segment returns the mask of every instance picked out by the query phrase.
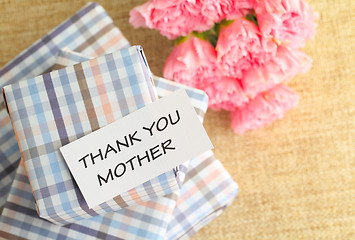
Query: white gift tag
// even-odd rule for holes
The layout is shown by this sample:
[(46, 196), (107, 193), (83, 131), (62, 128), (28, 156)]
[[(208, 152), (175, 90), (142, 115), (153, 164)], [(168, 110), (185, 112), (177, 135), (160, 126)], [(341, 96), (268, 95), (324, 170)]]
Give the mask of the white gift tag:
[(87, 203), (90, 208), (94, 207), (147, 181), (208, 150), (212, 149), (213, 147), (185, 91), (179, 90), (170, 95), (156, 101), (102, 128), (60, 148), (61, 152)]

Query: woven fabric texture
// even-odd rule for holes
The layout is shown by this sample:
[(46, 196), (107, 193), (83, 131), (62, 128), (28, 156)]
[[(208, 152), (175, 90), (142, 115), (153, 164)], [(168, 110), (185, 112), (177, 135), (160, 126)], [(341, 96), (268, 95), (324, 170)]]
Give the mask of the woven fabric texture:
[[(232, 132), (228, 113), (208, 111), (205, 122), (206, 129), (215, 147), (215, 154), (238, 183), (241, 190), (236, 201), (219, 217), (197, 233), (192, 239), (355, 239), (355, 233), (355, 142), (355, 106), (354, 102), (355, 80), (355, 28), (354, 1), (350, 0), (339, 1), (331, 0), (308, 0), (320, 14), (316, 36), (303, 51), (313, 58), (313, 67), (308, 73), (292, 79), (289, 85), (300, 93), (301, 99), (297, 108), (286, 114), (285, 118), (262, 129), (239, 136)], [(73, 14), (84, 5), (87, 1), (34, 1), (0, 1), (0, 65), (2, 66), (54, 27)], [(157, 75), (162, 75), (164, 63), (173, 46), (171, 42), (152, 30), (146, 29), (134, 29), (128, 24), (129, 12), (135, 5), (143, 4), (143, 0), (130, 1), (99, 1), (132, 45), (139, 44), (143, 46), (152, 71)]]

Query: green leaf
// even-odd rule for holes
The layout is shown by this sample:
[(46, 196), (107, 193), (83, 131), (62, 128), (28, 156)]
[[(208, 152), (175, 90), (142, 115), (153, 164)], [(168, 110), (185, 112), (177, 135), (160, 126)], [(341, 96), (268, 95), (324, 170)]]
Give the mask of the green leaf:
[(252, 22), (258, 26), (259, 27), (257, 20), (256, 14), (254, 13), (250, 13), (252, 14), (247, 14), (246, 17), (246, 19)]
[(189, 37), (190, 36), (183, 37), (185, 36), (181, 36), (179, 37), (174, 40), (174, 44), (175, 46), (180, 44), (186, 41)]
[(227, 20), (225, 19), (221, 21), (220, 25), (223, 27), (227, 27), (233, 23), (235, 21), (233, 20)]

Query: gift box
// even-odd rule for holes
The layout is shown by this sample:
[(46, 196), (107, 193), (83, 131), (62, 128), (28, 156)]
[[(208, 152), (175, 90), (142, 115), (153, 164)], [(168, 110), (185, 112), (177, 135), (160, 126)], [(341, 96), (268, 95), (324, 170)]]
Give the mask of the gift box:
[[(186, 238), (205, 225), (224, 210), (235, 198), (239, 188), (221, 164), (210, 152), (190, 161), (191, 165), (188, 170), (186, 182), (182, 185), (184, 199), (179, 196), (179, 191), (165, 197), (161, 197), (147, 202), (142, 202), (136, 205), (111, 213), (89, 219), (76, 222), (75, 225), (58, 226), (50, 223), (38, 217), (34, 207), (32, 195), (22, 166), (18, 169), (23, 174), (17, 174), (17, 178), (22, 179), (13, 183), (12, 190), (0, 221), (0, 236), (7, 238), (14, 238), (18, 236), (31, 239), (36, 238), (72, 238), (100, 238), (105, 238), (105, 234), (100, 231), (112, 233), (116, 231), (117, 235), (106, 238), (124, 239), (141, 238), (164, 239), (168, 236), (172, 239), (176, 237)], [(157, 92), (159, 96), (163, 96), (180, 87), (185, 87), (162, 78), (154, 77)], [(198, 107), (199, 98), (202, 98), (201, 91), (187, 88), (187, 92), (195, 108), (200, 115), (205, 111)], [(223, 179), (216, 182), (225, 182), (217, 187), (213, 187), (214, 178)], [(206, 161), (205, 165), (196, 171), (191, 170), (191, 166), (197, 166)], [(80, 58), (72, 63), (87, 60), (82, 55), (78, 54)], [(113, 218), (125, 210), (121, 218)], [(26, 69), (27, 65), (21, 61), (20, 65)], [(207, 108), (207, 102), (199, 104)], [(186, 193), (195, 193), (195, 198)], [(109, 49), (108, 45), (98, 46)], [(18, 166), (14, 163), (13, 170)], [(201, 190), (196, 189), (197, 185)], [(147, 204), (142, 207), (142, 203)], [(19, 208), (10, 206), (20, 206)], [(42, 57), (38, 56), (34, 59)], [(210, 174), (214, 172), (218, 174)]]
[[(201, 227), (218, 215), (228, 205), (234, 200), (238, 188), (228, 173), (222, 166), (219, 161), (214, 158), (210, 150), (196, 158), (189, 161), (192, 167), (187, 174), (186, 179), (182, 187), (183, 191), (180, 198), (179, 191), (168, 196), (159, 198), (122, 209), (114, 213), (109, 213), (63, 226), (52, 224), (38, 217), (34, 206), (34, 202), (30, 187), (23, 164), (20, 165), (2, 216), (0, 220), (0, 236), (10, 239), (14, 238), (39, 239), (43, 238), (56, 239), (60, 238), (71, 239), (173, 239), (190, 236)], [(201, 91), (180, 85), (164, 79), (155, 77), (155, 82), (159, 96), (165, 96), (178, 89), (185, 88), (194, 107), (200, 118), (202, 118), (207, 108), (207, 95)]]
[[(165, 239), (167, 229), (173, 213), (178, 195), (177, 193), (155, 199), (122, 209), (114, 213), (108, 213), (102, 216), (97, 216), (86, 220), (82, 220), (65, 226), (58, 226), (50, 223), (38, 217), (33, 204), (33, 199), (23, 163), (21, 163), (18, 169), (16, 178), (13, 184), (3, 215), (0, 219), (0, 236), (7, 238), (16, 238), (18, 237), (32, 239), (48, 238), (53, 239), (61, 238), (88, 239)], [(168, 95), (174, 91), (183, 88), (189, 96), (191, 103), (194, 107), (199, 118), (202, 121), (207, 109), (208, 103), (208, 97), (203, 91), (180, 85), (162, 78), (154, 77), (157, 92), (160, 97)], [(61, 67), (74, 64), (79, 58), (84, 61), (88, 59), (79, 54), (68, 51), (60, 51), (58, 55), (57, 66), (60, 62)], [(180, 179), (183, 180), (183, 175), (186, 170), (186, 164), (180, 165)], [(19, 199), (18, 194), (22, 195)]]
[[(10, 62), (0, 69), (0, 88), (6, 85), (37, 76), (49, 71), (55, 62), (59, 49), (66, 48), (73, 50), (80, 51), (88, 56), (99, 56), (129, 46), (128, 42), (117, 27), (115, 27), (112, 20), (101, 6), (95, 3), (89, 3), (73, 16), (62, 23), (21, 53)], [(0, 95), (0, 210), (5, 201), (21, 156), (13, 129), (8, 115), (6, 111), (3, 98)]]
[[(38, 217), (34, 207), (30, 188), (22, 165), (19, 167), (17, 177), (13, 184), (11, 193), (5, 208), (3, 216), (0, 220), (0, 236), (11, 238), (19, 237), (31, 239), (36, 238), (70, 238), (91, 239), (95, 238), (102, 239), (167, 239), (174, 239), (178, 237), (183, 238), (190, 236), (201, 227), (206, 224), (220, 213), (234, 200), (238, 189), (235, 183), (228, 173), (210, 151), (190, 161), (192, 167), (187, 174), (186, 180), (182, 187), (183, 194), (179, 198), (179, 192), (160, 198), (123, 209), (113, 214), (109, 213), (103, 216), (99, 216), (62, 227), (51, 224)], [(164, 96), (180, 88), (185, 88), (198, 115), (202, 118), (207, 108), (207, 96), (202, 91), (180, 85), (162, 78), (154, 77), (157, 92), (159, 96)], [(76, 63), (69, 60), (71, 55), (75, 59), (79, 54), (67, 52), (60, 61), (63, 65)], [(100, 229), (105, 229), (103, 233)], [(63, 55), (60, 51), (59, 56)], [(26, 196), (27, 198), (18, 196)]]
[[(6, 103), (28, 174), (40, 216), (54, 223), (65, 224), (113, 211), (147, 200), (168, 194), (178, 189), (179, 185), (179, 179), (176, 172), (172, 170), (156, 177), (149, 181), (115, 197), (111, 200), (90, 209), (78, 187), (73, 179), (68, 167), (60, 152), (59, 148), (100, 128), (152, 102), (157, 99), (151, 80), (149, 68), (147, 68), (142, 49), (136, 46), (94, 59), (7, 86), (3, 88)], [(95, 159), (101, 159), (98, 154)], [(91, 156), (92, 161), (96, 160)]]

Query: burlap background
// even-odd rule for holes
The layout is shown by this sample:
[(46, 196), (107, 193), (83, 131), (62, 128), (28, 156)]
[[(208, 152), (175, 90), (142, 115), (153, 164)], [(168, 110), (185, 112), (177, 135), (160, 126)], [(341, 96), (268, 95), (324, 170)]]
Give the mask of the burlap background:
[[(215, 153), (240, 186), (240, 192), (238, 198), (221, 216), (199, 232), (193, 239), (355, 239), (355, 71), (354, 63), (355, 59), (355, 0), (338, 1), (334, 0), (311, 1), (311, 3), (320, 14), (318, 33), (304, 51), (314, 59), (313, 68), (307, 74), (297, 77), (288, 84), (297, 90), (301, 96), (299, 106), (287, 114), (284, 119), (262, 129), (239, 136), (231, 131), (228, 113), (208, 111), (205, 127), (215, 146)], [(1, 0), (0, 5), (0, 66), (2, 66), (44, 34), (81, 8), (87, 1), (17, 1)], [(157, 75), (161, 75), (165, 60), (172, 49), (172, 43), (153, 30), (143, 29), (135, 30), (128, 24), (129, 12), (134, 6), (141, 4), (144, 0), (130, 1), (100, 1), (130, 42), (143, 45), (151, 68)]]

